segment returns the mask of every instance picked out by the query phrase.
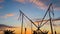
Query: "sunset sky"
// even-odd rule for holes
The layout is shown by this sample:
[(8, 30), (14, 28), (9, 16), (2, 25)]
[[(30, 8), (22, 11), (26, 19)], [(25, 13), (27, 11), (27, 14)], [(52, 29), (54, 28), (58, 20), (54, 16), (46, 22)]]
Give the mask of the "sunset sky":
[[(18, 22), (19, 13), (19, 9), (27, 15), (30, 19), (34, 20), (36, 18), (37, 19), (39, 19), (37, 18), (42, 19), (46, 11), (47, 10), (50, 3), (53, 2), (54, 14), (54, 18), (59, 18), (60, 20), (60, 0), (0, 0), (0, 24), (3, 24), (15, 26), (20, 26), (21, 22), (19, 20)], [(58, 26), (57, 28), (58, 30), (60, 27), (60, 22), (59, 24), (60, 21), (56, 21), (56, 23), (54, 23)], [(47, 17), (45, 18), (48, 18), (48, 14)], [(29, 23), (28, 20), (27, 22)], [(26, 24), (26, 23), (25, 22), (25, 24)], [(59, 30), (59, 31), (60, 31), (60, 30)]]

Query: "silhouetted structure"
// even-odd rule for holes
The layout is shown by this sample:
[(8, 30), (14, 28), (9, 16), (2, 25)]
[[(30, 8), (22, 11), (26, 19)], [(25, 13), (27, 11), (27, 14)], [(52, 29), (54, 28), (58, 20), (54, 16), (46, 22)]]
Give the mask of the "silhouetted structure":
[[(17, 19), (21, 18), (22, 25), (21, 26), (21, 34), (23, 33), (23, 23), (24, 17), (28, 19), (31, 23), (32, 24), (37, 28), (36, 31), (34, 31), (32, 29), (33, 28), (31, 24), (31, 32), (32, 34), (32, 30), (33, 32), (33, 34), (48, 34), (48, 31), (43, 32), (43, 31), (40, 30), (40, 28), (46, 24), (46, 22), (47, 24), (49, 20), (51, 30), (51, 34), (53, 34), (53, 27), (52, 20), (53, 22), (52, 17), (54, 17), (53, 7), (53, 3), (50, 3), (48, 8), (41, 21), (40, 20), (40, 24), (39, 22), (37, 26), (34, 21), (33, 21), (20, 10), (19, 9), (20, 13), (19, 18)], [(49, 19), (47, 20), (43, 23), (44, 20), (47, 14), (49, 15)], [(56, 32), (54, 33), (56, 34)], [(51, 17), (51, 15), (52, 15), (52, 16)], [(25, 34), (26, 34), (26, 33), (25, 32)]]
[(37, 32), (35, 31), (33, 31), (33, 34), (37, 34)]
[(37, 33), (37, 31), (33, 31), (33, 34), (48, 34), (48, 31), (42, 32), (38, 31)]
[[(33, 34), (41, 34), (39, 33), (44, 34), (48, 34), (48, 32), (44, 32), (39, 29), (43, 26), (45, 25), (43, 24), (45, 24), (49, 21), (50, 21), (50, 25), (52, 34), (53, 34), (53, 31), (51, 19), (51, 15), (50, 14), (52, 11), (49, 11), (51, 6), (52, 6), (52, 3), (51, 3), (48, 8), (48, 9), (45, 14), (40, 24), (39, 22), (37, 26), (30, 18), (27, 17), (29, 16), (27, 16), (20, 10), (19, 9), (20, 13), (20, 14), (19, 18), (21, 15), (21, 23), (22, 21), (21, 28), (21, 34), (23, 33), (23, 20), (24, 16), (26, 18), (37, 28), (37, 31), (42, 31), (40, 32), (33, 31)], [(49, 13), (49, 18), (46, 22), (42, 24), (42, 23), (44, 20), (47, 14), (48, 13)], [(31, 30), (32, 30), (32, 29), (31, 28)]]
[(4, 33), (5, 34), (15, 34), (14, 31), (9, 30), (5, 30)]
[(27, 27), (26, 29), (25, 27), (25, 34), (26, 34)]
[(55, 30), (55, 34), (58, 34), (56, 32)]

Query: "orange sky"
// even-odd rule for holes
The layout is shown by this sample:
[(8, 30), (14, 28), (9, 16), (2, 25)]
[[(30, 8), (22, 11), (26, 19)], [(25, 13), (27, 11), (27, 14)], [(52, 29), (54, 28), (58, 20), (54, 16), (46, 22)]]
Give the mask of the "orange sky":
[[(14, 32), (17, 34), (19, 34), (21, 32), (21, 28), (6, 28), (9, 30), (16, 30)], [(48, 29), (50, 33), (50, 27), (45, 25), (45, 27), (44, 25), (41, 29), (42, 31), (47, 30), (48, 32)], [(27, 28), (27, 34), (31, 34), (31, 28)], [(57, 33), (60, 33), (60, 30), (59, 29), (60, 27), (58, 27), (56, 29)], [(23, 34), (25, 33), (23, 28)], [(35, 29), (33, 28), (33, 30), (37, 30)]]
[[(20, 34), (21, 30), (22, 29), (18, 27), (16, 28), (6, 28), (6, 31), (8, 29), (9, 30), (13, 30), (11, 31), (16, 30), (14, 31), (16, 34)], [(45, 25), (45, 27), (44, 25), (41, 29), (42, 31), (47, 30), (48, 32), (48, 29), (50, 34), (50, 27)], [(31, 34), (31, 28), (27, 28), (27, 34)], [(60, 33), (60, 30), (59, 29), (60, 27), (58, 27), (56, 29), (57, 33)], [(23, 34), (25, 33), (23, 28)], [(36, 30), (34, 27), (33, 30)], [(1, 32), (0, 31), (0, 33), (1, 33)]]

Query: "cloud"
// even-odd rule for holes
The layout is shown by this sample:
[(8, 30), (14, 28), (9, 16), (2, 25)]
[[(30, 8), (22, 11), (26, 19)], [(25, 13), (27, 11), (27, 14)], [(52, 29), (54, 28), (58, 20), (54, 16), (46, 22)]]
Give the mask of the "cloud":
[[(43, 9), (47, 9), (51, 1), (49, 0), (30, 0), (30, 2), (35, 4), (38, 8)], [(56, 3), (54, 4), (53, 2), (53, 6), (55, 10), (60, 10), (60, 5)]]
[(2, 2), (4, 2), (4, 0), (0, 0), (0, 4)]
[[(53, 23), (53, 26), (60, 26), (60, 23), (59, 22), (60, 22), (60, 17), (54, 19), (52, 19), (53, 22), (52, 23)], [(42, 20), (41, 19), (35, 19), (34, 23), (38, 24), (37, 23), (41, 23)], [(49, 21), (46, 23), (47, 20), (45, 20), (42, 22), (42, 26), (43, 24), (49, 25), (50, 24)], [(56, 21), (56, 23), (54, 21)], [(59, 21), (59, 22), (58, 21)], [(56, 23), (57, 23), (57, 24)], [(58, 23), (59, 23), (59, 24)]]
[(60, 7), (56, 7), (55, 10), (60, 10)]
[(24, 0), (13, 0), (21, 3), (24, 3), (26, 1)]
[(2, 9), (4, 7), (0, 5), (0, 9)]
[(8, 13), (10, 14), (0, 15), (0, 18), (4, 18), (13, 17), (15, 15), (11, 13)]
[(10, 14), (12, 13), (8, 14), (7, 14), (4, 16), (5, 18), (14, 16), (14, 14)]
[(3, 4), (4, 0), (0, 0), (0, 9), (4, 8), (3, 7), (2, 2)]
[(35, 6), (37, 6), (39, 8), (44, 9), (44, 6), (46, 8), (45, 4), (39, 0), (14, 0), (21, 3), (26, 3), (27, 2), (35, 4)]
[(53, 24), (53, 26), (58, 27), (60, 27), (60, 24)]
[(9, 26), (4, 24), (0, 24), (0, 28), (5, 28), (3, 27), (10, 28), (16, 28), (13, 26)]
[[(43, 20), (41, 19), (35, 18), (34, 21), (37, 22), (41, 22)], [(60, 17), (52, 19), (52, 21), (60, 21)], [(44, 22), (47, 21), (45, 18)], [(49, 20), (49, 19), (48, 18), (48, 20)]]
[[(26, 3), (26, 2), (34, 4), (37, 8), (39, 8), (39, 9), (47, 9), (49, 4), (51, 3), (52, 0), (14, 0), (21, 3)], [(56, 0), (55, 1), (56, 3), (54, 4), (55, 6), (57, 6), (58, 5), (59, 7), (55, 7), (55, 10), (59, 10), (60, 8), (59, 8), (60, 7), (59, 4), (57, 4), (58, 2), (57, 1), (60, 1), (58, 0), (56, 1)], [(57, 4), (57, 5), (55, 5), (55, 4)]]
[(39, 0), (30, 0), (31, 3), (34, 3), (37, 7), (42, 9), (46, 8), (46, 5), (42, 2)]
[(56, 10), (60, 10), (60, 6), (56, 6), (58, 5), (53, 4), (53, 9)]
[(11, 17), (9, 16), (13, 16), (13, 14), (6, 14), (6, 16)]

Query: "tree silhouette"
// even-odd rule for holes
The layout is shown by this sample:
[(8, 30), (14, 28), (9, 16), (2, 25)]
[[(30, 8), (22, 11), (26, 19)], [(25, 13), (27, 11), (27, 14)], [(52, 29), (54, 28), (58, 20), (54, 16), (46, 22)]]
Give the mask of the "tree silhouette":
[(5, 34), (15, 34), (14, 31), (9, 30), (5, 30), (4, 33)]

